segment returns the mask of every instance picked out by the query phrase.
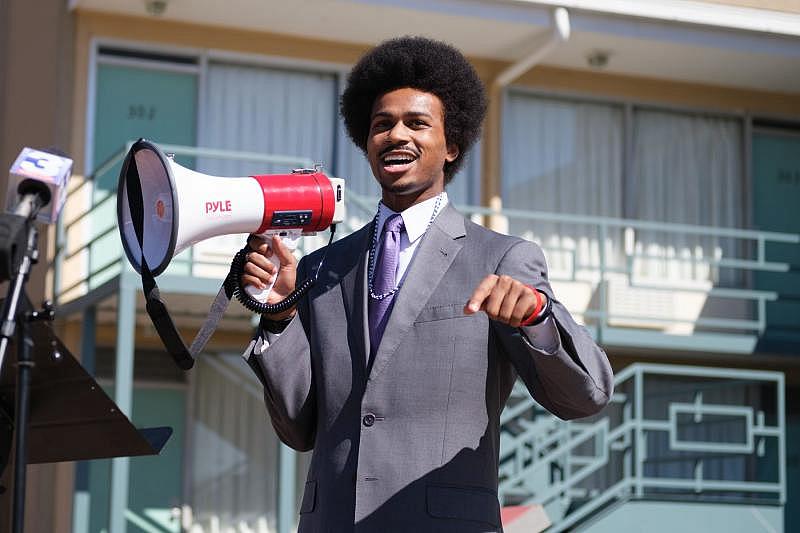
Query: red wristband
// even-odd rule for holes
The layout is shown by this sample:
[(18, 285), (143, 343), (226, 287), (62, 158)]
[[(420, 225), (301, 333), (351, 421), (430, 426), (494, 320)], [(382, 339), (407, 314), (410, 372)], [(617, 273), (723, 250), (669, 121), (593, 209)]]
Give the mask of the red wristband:
[(542, 310), (544, 306), (545, 300), (541, 293), (536, 289), (529, 285), (525, 285), (534, 292), (536, 299), (536, 305), (533, 311), (530, 316), (520, 323), (520, 327), (525, 326), (531, 325), (538, 317)]

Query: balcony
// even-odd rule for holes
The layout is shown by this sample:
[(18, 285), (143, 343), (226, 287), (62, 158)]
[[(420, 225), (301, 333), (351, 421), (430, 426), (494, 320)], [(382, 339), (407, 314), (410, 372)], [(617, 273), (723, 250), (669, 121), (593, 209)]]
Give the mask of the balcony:
[(609, 405), (600, 416), (575, 422), (557, 420), (535, 403), (520, 382), (501, 417), (500, 498), (507, 505), (542, 505), (552, 526), (547, 532), (572, 531), (742, 531), (783, 531), (783, 506), (786, 501), (786, 463), (784, 381), (783, 373), (636, 363), (615, 375), (615, 392)]
[[(478, 223), (489, 217), (512, 233), (540, 243), (548, 259), (551, 281), (556, 295), (604, 346), (724, 353), (753, 353), (769, 324), (768, 304), (784, 297), (779, 291), (759, 289), (758, 275), (787, 276), (794, 266), (767, 259), (770, 246), (796, 246), (800, 241), (799, 235), (741, 229), (663, 223), (651, 221), (465, 206), (457, 207)], [(111, 296), (123, 278), (135, 286), (137, 277), (123, 255), (116, 224), (116, 194), (109, 184), (115, 183), (120, 164), (127, 150), (123, 148), (88, 177), (73, 177), (63, 218), (58, 228), (50, 279), (54, 297), (65, 312), (71, 312)], [(175, 293), (173, 311), (182, 326), (199, 326), (203, 313), (228, 270), (230, 258), (243, 244), (245, 236), (229, 235), (201, 242), (178, 255), (159, 279), (162, 292)], [(284, 168), (310, 166), (312, 162), (299, 158), (164, 145), (163, 150), (189, 158), (202, 170), (204, 161), (221, 160), (251, 164), (280, 165)], [(340, 237), (371, 220), (377, 200), (347, 194), (348, 217), (338, 230)], [(238, 308), (229, 310), (228, 326), (245, 329), (250, 327), (250, 316)], [(322, 236), (303, 239), (301, 252), (322, 246), (326, 239)], [(113, 320), (114, 302), (106, 306), (106, 319)]]

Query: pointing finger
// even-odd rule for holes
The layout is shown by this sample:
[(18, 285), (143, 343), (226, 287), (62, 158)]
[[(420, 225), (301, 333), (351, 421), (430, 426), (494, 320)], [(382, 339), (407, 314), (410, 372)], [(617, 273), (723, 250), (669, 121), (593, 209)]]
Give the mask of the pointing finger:
[(480, 282), (473, 292), (466, 304), (464, 310), (465, 313), (472, 314), (480, 310), (486, 299), (498, 281), (499, 277), (496, 275), (489, 275)]

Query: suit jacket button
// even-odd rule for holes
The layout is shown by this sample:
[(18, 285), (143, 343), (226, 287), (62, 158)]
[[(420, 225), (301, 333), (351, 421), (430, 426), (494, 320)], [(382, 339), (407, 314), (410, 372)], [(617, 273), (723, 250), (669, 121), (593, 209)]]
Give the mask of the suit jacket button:
[(370, 413), (368, 413), (363, 417), (362, 421), (364, 426), (369, 427), (371, 427), (375, 422), (375, 418), (374, 414)]

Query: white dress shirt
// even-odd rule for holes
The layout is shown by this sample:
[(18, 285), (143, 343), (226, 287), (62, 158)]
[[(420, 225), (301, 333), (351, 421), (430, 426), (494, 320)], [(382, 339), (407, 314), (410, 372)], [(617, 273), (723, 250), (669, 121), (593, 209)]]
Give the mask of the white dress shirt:
[[(437, 197), (431, 198), (408, 208), (400, 213), (404, 223), (405, 231), (401, 233), (400, 247), (397, 271), (394, 278), (400, 281), (401, 286), (413, 255), (429, 225), (431, 221), (448, 203), (448, 198), (446, 192), (442, 192), (441, 199), (437, 209)], [(376, 230), (375, 235), (379, 235), (375, 252), (376, 263), (382, 247), (381, 236), (386, 220), (391, 216), (397, 213), (386, 206), (381, 202), (378, 209)], [(374, 265), (370, 266), (374, 271)]]

